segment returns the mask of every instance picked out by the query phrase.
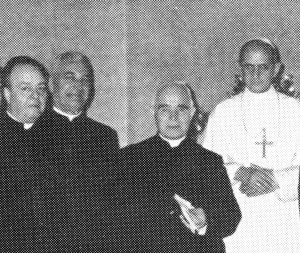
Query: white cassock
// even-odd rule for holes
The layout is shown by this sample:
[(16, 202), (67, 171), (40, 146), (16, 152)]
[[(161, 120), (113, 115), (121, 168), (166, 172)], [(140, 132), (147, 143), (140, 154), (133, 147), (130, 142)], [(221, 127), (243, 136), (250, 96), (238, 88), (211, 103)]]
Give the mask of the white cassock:
[[(235, 233), (231, 236), (224, 239), (227, 253), (265, 252), (277, 253), (300, 252), (300, 222), (298, 202), (298, 190), (300, 155), (300, 105), (297, 100), (277, 92), (272, 87), (269, 91), (259, 94), (252, 93), (246, 89), (244, 92), (224, 101), (217, 106), (209, 119), (203, 145), (204, 147), (222, 155), (230, 178), (235, 195), (242, 212), (242, 219)], [(265, 168), (274, 170), (275, 177), (280, 186), (275, 192), (256, 197), (248, 197), (239, 191), (240, 183), (233, 179), (236, 171), (241, 165), (248, 166), (252, 163)]]

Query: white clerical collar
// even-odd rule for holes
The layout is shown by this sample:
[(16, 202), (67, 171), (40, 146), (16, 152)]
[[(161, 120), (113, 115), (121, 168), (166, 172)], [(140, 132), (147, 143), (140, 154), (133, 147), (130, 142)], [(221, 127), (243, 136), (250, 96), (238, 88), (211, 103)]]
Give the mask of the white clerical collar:
[(268, 98), (274, 97), (277, 93), (272, 84), (268, 91), (260, 93), (257, 93), (251, 92), (246, 86), (244, 94), (246, 98), (256, 100), (264, 100)]
[[(246, 88), (242, 98), (243, 102), (242, 106), (246, 110), (245, 113), (249, 120), (253, 117), (256, 118), (260, 118), (260, 120), (270, 116), (269, 114), (271, 109), (275, 114), (275, 110), (278, 110), (279, 108), (278, 94), (275, 89), (272, 85), (268, 91), (261, 93), (254, 93), (250, 91), (250, 90)], [(266, 115), (262, 115), (264, 111)]]
[(160, 137), (161, 138), (167, 142), (168, 142), (171, 147), (173, 148), (178, 146), (182, 143), (181, 142), (187, 137), (185, 136), (179, 139), (174, 140), (168, 139), (164, 137), (161, 135), (159, 135)]
[(33, 125), (35, 123), (25, 123), (21, 122), (9, 112), (7, 110), (7, 115), (15, 121), (19, 123), (23, 124), (25, 130), (26, 130), (30, 129)]
[(53, 110), (59, 114), (68, 118), (70, 122), (74, 120), (74, 119), (80, 115), (81, 115), (81, 112), (77, 113), (79, 114), (73, 115), (75, 114), (70, 114), (66, 113), (59, 109), (55, 107), (53, 107)]

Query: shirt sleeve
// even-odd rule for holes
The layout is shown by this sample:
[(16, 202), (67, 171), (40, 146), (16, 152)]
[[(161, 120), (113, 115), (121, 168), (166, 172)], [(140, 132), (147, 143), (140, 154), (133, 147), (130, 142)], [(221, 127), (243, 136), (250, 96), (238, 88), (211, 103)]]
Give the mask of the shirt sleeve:
[(203, 228), (199, 229), (197, 229), (198, 234), (201, 235), (205, 235), (206, 234), (207, 226), (206, 224)]
[(281, 188), (277, 189), (275, 193), (279, 200), (283, 201), (284, 202), (297, 200), (298, 199), (298, 195), (299, 175), (299, 166), (300, 165), (287, 168), (283, 170), (278, 171), (274, 171), (275, 177), (280, 187)]
[(202, 146), (207, 149), (212, 151), (222, 156), (231, 184), (236, 184), (237, 182), (234, 178), (235, 174), (237, 170), (241, 165), (236, 163), (236, 162), (227, 155), (226, 154), (226, 150), (222, 150), (227, 148), (225, 144), (224, 145), (225, 138), (224, 140), (224, 135), (221, 128), (222, 124), (221, 116), (217, 106), (217, 108), (211, 113), (204, 134), (204, 140)]
[(208, 201), (203, 208), (206, 214), (207, 230), (205, 236), (213, 238), (223, 238), (232, 235), (235, 231), (241, 219), (241, 213), (236, 199), (233, 192), (226, 170), (222, 165), (222, 159), (215, 163), (214, 172), (214, 176), (207, 180), (214, 180), (209, 183), (211, 186), (210, 192), (208, 196)]
[(300, 133), (299, 129), (300, 123), (300, 103), (296, 103), (292, 104), (294, 106), (289, 107), (286, 113), (289, 117), (291, 121), (288, 123), (292, 125), (291, 129), (292, 129), (289, 133), (292, 137), (290, 145), (292, 146), (290, 152), (294, 152), (294, 156), (290, 165), (292, 166), (275, 171), (274, 170), (274, 175), (280, 187), (280, 188), (276, 190), (275, 194), (277, 195), (278, 199), (284, 202), (297, 200), (299, 196), (298, 190), (299, 184), (300, 155)]

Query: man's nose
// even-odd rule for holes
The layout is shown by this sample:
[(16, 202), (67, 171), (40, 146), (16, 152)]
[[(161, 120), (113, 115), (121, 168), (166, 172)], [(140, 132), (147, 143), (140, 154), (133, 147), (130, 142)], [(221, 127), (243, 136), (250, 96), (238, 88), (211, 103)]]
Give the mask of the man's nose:
[(253, 74), (254, 78), (259, 79), (260, 77), (260, 70), (259, 66), (254, 66), (254, 73)]
[(39, 97), (39, 93), (38, 89), (32, 89), (31, 94), (31, 98), (36, 99), (40, 98)]
[(75, 87), (80, 87), (82, 83), (82, 79), (80, 78), (74, 78), (72, 81), (71, 85)]
[(170, 119), (173, 120), (177, 120), (179, 115), (178, 110), (171, 110), (170, 115)]
[(86, 83), (85, 83), (86, 81), (82, 78), (74, 78), (72, 83), (70, 85), (72, 88), (78, 91), (83, 92), (81, 91), (85, 88), (83, 87), (86, 87)]

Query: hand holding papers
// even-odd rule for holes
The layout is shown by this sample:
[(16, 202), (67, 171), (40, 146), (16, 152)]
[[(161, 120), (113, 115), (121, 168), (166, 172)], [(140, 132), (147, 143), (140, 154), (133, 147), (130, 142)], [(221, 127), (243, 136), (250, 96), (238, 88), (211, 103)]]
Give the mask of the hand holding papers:
[(206, 224), (205, 214), (203, 209), (201, 208), (196, 208), (188, 201), (179, 196), (180, 195), (174, 194), (174, 198), (177, 202), (181, 208), (182, 214), (179, 216), (184, 225), (194, 233), (198, 232), (199, 234), (199, 229), (202, 229)]

